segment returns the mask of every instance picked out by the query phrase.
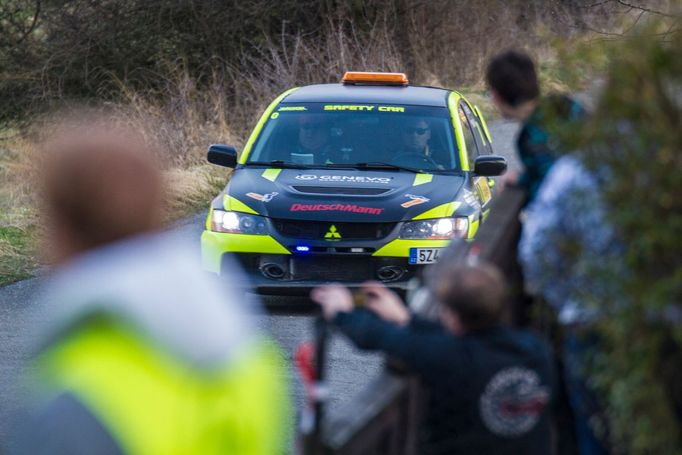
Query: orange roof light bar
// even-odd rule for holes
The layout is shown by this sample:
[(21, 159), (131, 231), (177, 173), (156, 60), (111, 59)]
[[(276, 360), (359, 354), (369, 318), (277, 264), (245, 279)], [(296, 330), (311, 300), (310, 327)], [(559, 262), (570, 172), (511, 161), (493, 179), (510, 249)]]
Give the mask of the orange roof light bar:
[(366, 72), (361, 72), (349, 71), (344, 74), (342, 82), (345, 84), (362, 84), (385, 85), (407, 85), (409, 82), (407, 76), (403, 73)]

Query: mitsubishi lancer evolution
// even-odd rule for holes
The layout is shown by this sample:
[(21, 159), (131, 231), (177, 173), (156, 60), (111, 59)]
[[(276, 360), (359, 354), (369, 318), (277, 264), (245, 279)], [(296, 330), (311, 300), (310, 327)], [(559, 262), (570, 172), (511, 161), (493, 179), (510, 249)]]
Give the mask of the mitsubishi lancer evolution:
[(494, 177), (506, 172), (506, 159), (493, 154), (491, 138), (482, 114), (455, 90), (410, 85), (404, 73), (347, 72), (340, 83), (312, 85), (288, 90), (273, 101), (262, 115), (240, 154), (233, 146), (218, 144), (209, 146), (208, 162), (235, 169), (225, 189), (212, 202), (201, 241), (203, 268), (220, 274), (228, 254), (238, 259), (258, 292), (265, 294), (298, 294), (322, 283), (341, 282), (353, 286), (371, 278), (401, 290), (423, 265), (437, 262), (440, 252), (454, 238), (473, 239), (481, 222), (487, 217), (494, 194)]

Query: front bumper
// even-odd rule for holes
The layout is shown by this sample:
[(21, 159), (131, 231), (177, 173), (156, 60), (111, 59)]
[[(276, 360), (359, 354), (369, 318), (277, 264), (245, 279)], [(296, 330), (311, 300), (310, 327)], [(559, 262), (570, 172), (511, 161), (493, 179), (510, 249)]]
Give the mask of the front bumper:
[[(312, 279), (271, 279), (264, 276), (260, 270), (246, 269), (249, 280), (249, 286), (257, 293), (263, 295), (277, 295), (300, 296), (308, 295), (313, 288), (327, 284), (341, 283), (345, 286), (351, 288), (360, 288), (362, 284), (372, 277), (365, 276), (360, 279), (350, 280), (324, 278)], [(417, 270), (415, 269), (401, 280), (384, 283), (390, 288), (400, 293), (404, 293), (407, 290), (409, 282), (408, 276), (411, 277), (416, 276)], [(236, 254), (237, 259), (241, 259), (240, 254)]]
[(226, 253), (233, 253), (251, 279), (252, 286), (261, 294), (305, 294), (313, 287), (338, 281), (352, 287), (368, 280), (379, 280), (395, 290), (405, 290), (409, 280), (417, 275), (422, 266), (408, 264), (410, 247), (443, 248), (449, 244), (450, 240), (411, 240), (395, 239), (382, 242), (321, 242), (312, 245), (318, 252), (296, 253), (295, 242), (286, 246), (272, 236), (233, 234), (204, 231), (201, 239), (203, 268), (220, 275)]

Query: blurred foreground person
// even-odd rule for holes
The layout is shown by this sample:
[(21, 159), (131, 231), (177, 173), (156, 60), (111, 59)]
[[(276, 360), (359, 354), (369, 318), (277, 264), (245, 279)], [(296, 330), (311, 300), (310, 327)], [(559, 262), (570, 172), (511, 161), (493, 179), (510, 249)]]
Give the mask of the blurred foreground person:
[(600, 349), (595, 325), (600, 316), (597, 303), (625, 302), (621, 292), (603, 278), (608, 274), (626, 275), (623, 265), (623, 249), (611, 224), (606, 218), (604, 204), (597, 175), (587, 170), (577, 153), (562, 157), (556, 162), (538, 191), (537, 197), (528, 207), (519, 244), (519, 261), (523, 269), (527, 291), (543, 297), (555, 311), (563, 333), (562, 350), (568, 396), (575, 418), (575, 428), (579, 453), (587, 455), (607, 454), (606, 429), (603, 416), (603, 406), (586, 373), (588, 358)]
[[(680, 28), (682, 17), (675, 16), (669, 25), (654, 21), (620, 42), (606, 55), (610, 64), (596, 103), (596, 114), (579, 130), (568, 131), (575, 152), (559, 159), (548, 174), (533, 204), (528, 209), (518, 253), (530, 291), (543, 296), (556, 309), (565, 334), (564, 353), (571, 402), (577, 414), (580, 454), (624, 453), (631, 454), (682, 454), (682, 330), (682, 243), (679, 238), (682, 224), (682, 128), (682, 33), (672, 34), (664, 39), (658, 36), (663, 26)], [(635, 94), (646, 94), (646, 103)]]
[[(52, 316), (31, 370), (36, 380), (30, 416), (14, 447), (18, 454), (271, 454), (283, 451), (289, 419), (285, 377), (278, 350), (252, 328), (242, 303), (244, 299), (235, 286), (223, 287), (200, 271), (194, 251), (157, 232), (161, 226), (162, 180), (144, 146), (129, 132), (95, 126), (65, 133), (47, 145), (48, 162), (43, 175), (46, 227), (56, 267), (52, 283), (46, 291)], [(238, 269), (222, 278), (240, 280)]]
[(535, 66), (530, 56), (522, 52), (510, 50), (497, 55), (489, 62), (486, 73), (486, 80), (492, 94), (492, 100), (504, 117), (523, 123), (516, 141), (517, 154), (523, 165), (521, 174), (510, 172), (505, 176), (506, 183), (517, 185), (527, 192), (529, 202), (534, 198), (542, 181), (554, 162), (562, 153), (559, 142), (552, 131), (557, 125), (565, 125), (585, 117), (585, 110), (579, 103), (566, 95), (556, 94), (541, 96), (539, 83)]
[(321, 305), (325, 317), (330, 320), (360, 348), (380, 350), (405, 363), (408, 368), (421, 376), (429, 390), (430, 396), (426, 419), (420, 434), (419, 454), (551, 454), (550, 435), (551, 431), (550, 406), (554, 399), (555, 380), (550, 349), (542, 340), (528, 332), (501, 327), (500, 323), (506, 292), (504, 281), (498, 270), (490, 266), (468, 266), (441, 262), (436, 266), (430, 286), (439, 306), (439, 322), (430, 322), (410, 313), (397, 295), (378, 283), (367, 283), (363, 288), (365, 308), (355, 308), (351, 292), (342, 286), (328, 286), (315, 289), (311, 297)]

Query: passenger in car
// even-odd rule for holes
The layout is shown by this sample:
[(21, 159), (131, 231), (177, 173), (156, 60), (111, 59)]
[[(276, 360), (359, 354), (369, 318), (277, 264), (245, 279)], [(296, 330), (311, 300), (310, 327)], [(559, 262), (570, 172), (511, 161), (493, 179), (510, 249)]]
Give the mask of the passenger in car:
[(430, 146), (430, 142), (432, 135), (432, 131), (429, 122), (422, 118), (414, 118), (406, 121), (403, 126), (400, 132), (401, 140), (401, 147), (397, 152), (392, 162), (399, 165), (403, 165), (413, 167), (422, 167), (426, 165), (429, 168), (438, 168), (442, 170), (443, 166), (434, 160), (433, 151)]

